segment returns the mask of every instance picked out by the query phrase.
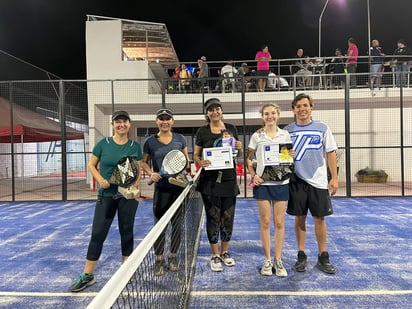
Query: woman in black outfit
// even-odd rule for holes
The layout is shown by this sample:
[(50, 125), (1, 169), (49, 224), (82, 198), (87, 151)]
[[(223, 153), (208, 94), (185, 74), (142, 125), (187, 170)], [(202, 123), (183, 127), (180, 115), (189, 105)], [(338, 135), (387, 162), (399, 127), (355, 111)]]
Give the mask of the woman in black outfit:
[[(236, 197), (240, 192), (237, 184), (235, 164), (233, 168), (218, 170), (202, 170), (197, 187), (201, 193), (206, 213), (207, 236), (212, 250), (212, 254), (210, 265), (212, 271), (223, 271), (222, 261), (227, 266), (235, 266), (235, 261), (228, 251), (229, 244), (232, 234), (235, 211)], [(236, 140), (234, 153), (241, 154), (242, 150), (242, 145), (238, 138), (236, 127), (230, 124), (223, 122), (223, 115), (222, 106), (220, 100), (216, 98), (212, 98), (205, 102), (206, 117), (208, 124), (199, 128), (196, 134), (196, 141), (194, 149), (194, 160), (200, 167), (204, 168), (210, 165), (210, 161), (202, 158), (202, 149), (221, 145), (222, 133), (227, 130)], [(221, 242), (219, 249), (219, 237)]]

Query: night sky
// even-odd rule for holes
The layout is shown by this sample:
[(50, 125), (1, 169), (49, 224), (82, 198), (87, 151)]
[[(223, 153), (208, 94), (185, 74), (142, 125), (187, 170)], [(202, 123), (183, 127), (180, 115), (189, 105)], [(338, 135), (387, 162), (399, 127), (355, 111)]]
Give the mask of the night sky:
[[(318, 31), (319, 17), (326, 0), (272, 0), (250, 1), (161, 1), (53, 0), (0, 0), (0, 49), (21, 59), (66, 79), (86, 79), (85, 48), (85, 30), (86, 14), (161, 23), (166, 24), (180, 62), (193, 62), (202, 55), (207, 56), (208, 60), (221, 61), (231, 58), (235, 60), (249, 60), (254, 58), (256, 52), (262, 44), (268, 44), (272, 58), (293, 58), (297, 48), (303, 48), (306, 55), (313, 57), (318, 54)], [(322, 56), (331, 56), (337, 46), (346, 52), (348, 38), (352, 36), (356, 38), (361, 56), (368, 54), (368, 37), (367, 0), (330, 0), (322, 18)], [(396, 43), (399, 38), (405, 39), (408, 45), (412, 45), (412, 0), (370, 0), (371, 39), (379, 39), (385, 53), (390, 55), (396, 47)]]

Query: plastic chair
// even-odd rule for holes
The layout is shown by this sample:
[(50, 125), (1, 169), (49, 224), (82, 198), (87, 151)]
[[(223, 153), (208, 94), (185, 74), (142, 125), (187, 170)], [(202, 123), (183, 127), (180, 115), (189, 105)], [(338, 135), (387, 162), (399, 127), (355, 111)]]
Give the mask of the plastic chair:
[(239, 184), (243, 183), (242, 182), (242, 178), (244, 177), (244, 167), (242, 163), (236, 163), (236, 175), (239, 176)]

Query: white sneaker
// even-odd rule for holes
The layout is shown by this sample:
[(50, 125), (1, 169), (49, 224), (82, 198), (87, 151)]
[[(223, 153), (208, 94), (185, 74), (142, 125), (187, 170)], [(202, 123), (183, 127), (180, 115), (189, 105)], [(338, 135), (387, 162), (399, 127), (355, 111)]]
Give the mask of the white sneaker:
[(274, 266), (276, 276), (282, 277), (286, 277), (288, 274), (286, 270), (283, 265), (282, 261), (280, 258), (279, 260), (275, 259), (273, 268)]
[(273, 274), (272, 271), (273, 264), (272, 264), (271, 260), (265, 260), (265, 261), (261, 269), (261, 274), (267, 276), (271, 276)]
[(218, 256), (212, 256), (211, 260), (210, 261), (210, 266), (211, 270), (215, 272), (219, 272), (223, 270), (222, 261), (220, 257)]
[(226, 266), (234, 266), (236, 264), (235, 261), (230, 255), (227, 251), (226, 251), (222, 253), (220, 257), (221, 257), (221, 259)]

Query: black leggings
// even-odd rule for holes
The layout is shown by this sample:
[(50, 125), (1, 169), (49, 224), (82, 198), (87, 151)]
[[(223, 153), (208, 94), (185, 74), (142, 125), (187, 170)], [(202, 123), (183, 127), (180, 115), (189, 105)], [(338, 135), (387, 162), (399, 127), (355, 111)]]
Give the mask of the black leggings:
[[(155, 219), (155, 223), (163, 216), (174, 202), (179, 196), (184, 189), (160, 189), (156, 185), (153, 200), (153, 211)], [(171, 234), (170, 253), (177, 253), (180, 246), (181, 240), (182, 225), (183, 211), (183, 204), (177, 211), (173, 216), (171, 220), (171, 225), (172, 229)], [(163, 231), (155, 242), (154, 245), (155, 255), (163, 255), (164, 251), (165, 243), (165, 231)]]
[(138, 206), (138, 201), (134, 199), (128, 200), (124, 198), (114, 199), (111, 197), (99, 197), (96, 203), (92, 228), (92, 233), (87, 252), (87, 259), (93, 261), (97, 261), (101, 254), (104, 242), (106, 238), (116, 213), (118, 213), (118, 223), (121, 240), (121, 244), (122, 256), (130, 256), (134, 247), (134, 234), (133, 236), (135, 216)]
[(206, 221), (207, 233), (208, 239), (211, 244), (216, 244), (219, 240), (219, 233), (221, 241), (228, 242), (231, 238), (233, 230), (234, 218), (235, 213), (236, 197), (219, 197), (202, 194), (202, 197), (206, 213)]

